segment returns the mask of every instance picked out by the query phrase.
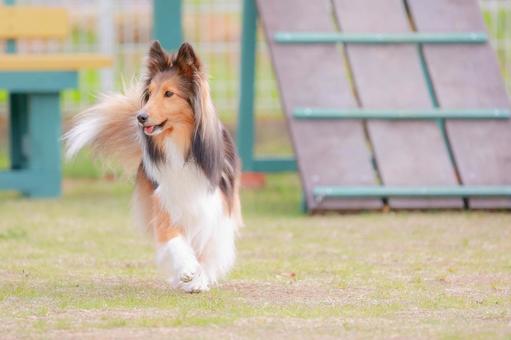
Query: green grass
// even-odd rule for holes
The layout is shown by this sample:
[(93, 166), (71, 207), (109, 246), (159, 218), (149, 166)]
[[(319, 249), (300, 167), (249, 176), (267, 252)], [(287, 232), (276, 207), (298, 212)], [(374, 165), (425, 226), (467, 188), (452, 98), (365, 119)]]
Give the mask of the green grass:
[(319, 337), (323, 336), (374, 337), (505, 338), (511, 336), (511, 214), (481, 212), (369, 213), (307, 217), (299, 212), (300, 192), (299, 182), (296, 174), (268, 175), (266, 188), (256, 190), (243, 190), (242, 197), (246, 224), (238, 243), (239, 255), (237, 265), (227, 280), (207, 294), (188, 295), (170, 290), (154, 268), (152, 244), (131, 227), (129, 204), (131, 184), (126, 181), (103, 180), (104, 171), (95, 167), (83, 153), (76, 164), (66, 164), (65, 195), (58, 200), (27, 200), (10, 193), (0, 193), (0, 333), (5, 337), (105, 337), (150, 336), (190, 338), (219, 337)]

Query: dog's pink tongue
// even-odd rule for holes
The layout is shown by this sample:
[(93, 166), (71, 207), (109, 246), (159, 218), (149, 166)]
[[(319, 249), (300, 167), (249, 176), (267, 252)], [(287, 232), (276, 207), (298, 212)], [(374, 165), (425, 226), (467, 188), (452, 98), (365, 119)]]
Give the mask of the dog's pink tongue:
[(148, 127), (144, 127), (145, 132), (150, 134), (151, 133), (153, 132), (154, 128), (154, 126), (146, 126)]

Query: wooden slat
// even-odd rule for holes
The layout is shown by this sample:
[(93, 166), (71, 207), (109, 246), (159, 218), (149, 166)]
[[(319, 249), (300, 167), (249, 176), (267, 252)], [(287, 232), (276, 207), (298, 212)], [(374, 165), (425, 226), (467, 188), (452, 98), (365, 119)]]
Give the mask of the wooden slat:
[[(441, 131), (434, 121), (381, 121), (369, 120), (368, 129), (375, 152), (379, 170), (384, 186), (450, 186), (457, 185), (455, 171), (450, 161), (448, 151), (443, 139)], [(384, 45), (370, 46), (348, 45), (347, 50), (361, 104), (366, 109), (394, 108), (398, 109), (429, 108), (433, 106), (422, 71), (417, 47), (413, 45)], [(410, 28), (402, 0), (375, 1), (371, 0), (334, 0), (335, 10), (341, 31), (349, 33), (400, 33), (409, 32)], [(388, 203), (395, 208), (461, 208), (463, 204), (462, 199), (442, 198), (391, 198)]]
[(318, 185), (376, 185), (371, 162), (371, 156), (366, 143), (362, 124), (357, 121), (316, 121), (312, 122), (295, 120), (292, 116), (293, 109), (297, 107), (339, 107), (352, 108), (356, 106), (343, 66), (344, 61), (337, 46), (321, 44), (313, 45), (281, 45), (274, 43), (271, 37), (278, 31), (307, 31), (334, 32), (334, 27), (329, 8), (329, 0), (312, 1), (308, 0), (257, 0), (260, 18), (265, 30), (279, 84), (283, 106), (287, 115), (294, 147), (309, 209), (313, 211), (328, 209), (365, 209), (380, 208), (382, 204), (381, 200), (373, 199), (328, 200), (323, 202), (316, 202), (312, 194), (313, 188)]
[(21, 54), (4, 54), (0, 55), (0, 71), (53, 71), (57, 70), (61, 71), (94, 68), (108, 67), (112, 65), (112, 58), (107, 56), (92, 54)]
[(67, 37), (70, 31), (69, 16), (66, 10), (62, 8), (53, 8), (33, 6), (0, 6), (0, 39), (22, 39), (26, 38), (30, 39), (37, 38), (47, 39), (52, 38), (61, 39)]
[[(424, 50), (426, 59), (440, 104), (444, 108), (453, 108), (476, 107), (482, 108), (499, 107), (510, 107), (495, 54), (489, 44), (476, 46), (435, 46), (425, 45)], [(479, 122), (457, 121), (447, 121), (446, 126), (461, 177), (462, 182), (467, 185), (511, 185), (511, 121), (489, 121)], [(486, 31), (477, 0), (408, 0), (415, 23), (419, 31), (430, 32), (450, 31), (455, 32)], [(469, 199), (470, 206), (474, 208), (486, 208), (511, 207), (511, 199)]]

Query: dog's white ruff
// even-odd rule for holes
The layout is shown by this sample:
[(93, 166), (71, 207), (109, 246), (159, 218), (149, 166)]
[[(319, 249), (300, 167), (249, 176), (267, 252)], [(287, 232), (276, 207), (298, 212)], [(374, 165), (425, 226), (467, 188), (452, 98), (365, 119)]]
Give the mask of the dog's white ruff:
[[(235, 260), (235, 242), (236, 222), (226, 213), (220, 188), (211, 188), (208, 180), (202, 172), (193, 161), (185, 161), (183, 154), (169, 137), (165, 147), (165, 163), (156, 165), (150, 160), (148, 154), (144, 152), (143, 161), (147, 175), (158, 183), (155, 193), (170, 216), (173, 224), (182, 228), (183, 236), (173, 239), (159, 247), (157, 257), (159, 265), (165, 272), (173, 286), (191, 292), (206, 290), (229, 271)], [(194, 260), (200, 264), (191, 281), (186, 282), (180, 278), (188, 269), (193, 267)]]

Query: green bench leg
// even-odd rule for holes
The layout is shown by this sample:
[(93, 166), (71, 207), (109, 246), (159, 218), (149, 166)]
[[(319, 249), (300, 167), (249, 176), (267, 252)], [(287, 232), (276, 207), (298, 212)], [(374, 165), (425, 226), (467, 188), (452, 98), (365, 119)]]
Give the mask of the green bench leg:
[(43, 183), (38, 183), (26, 195), (33, 197), (55, 197), (61, 195), (61, 168), (60, 145), (61, 131), (60, 98), (59, 93), (44, 93), (42, 94), (30, 94), (28, 100), (28, 107), (30, 138), (30, 168), (36, 172), (40, 171), (44, 178)]
[(61, 192), (61, 175), (60, 142), (61, 127), (60, 116), (60, 102), (59, 93), (35, 93), (31, 94), (11, 94), (11, 163), (14, 171), (23, 169), (35, 174), (25, 179), (23, 194), (30, 197), (58, 197)]
[(15, 94), (10, 94), (9, 106), (10, 104), (9, 112), (11, 112), (9, 129), (10, 135), (10, 161), (12, 170), (28, 169), (28, 152), (27, 148), (28, 126), (28, 114), (27, 105), (28, 103), (26, 94)]

